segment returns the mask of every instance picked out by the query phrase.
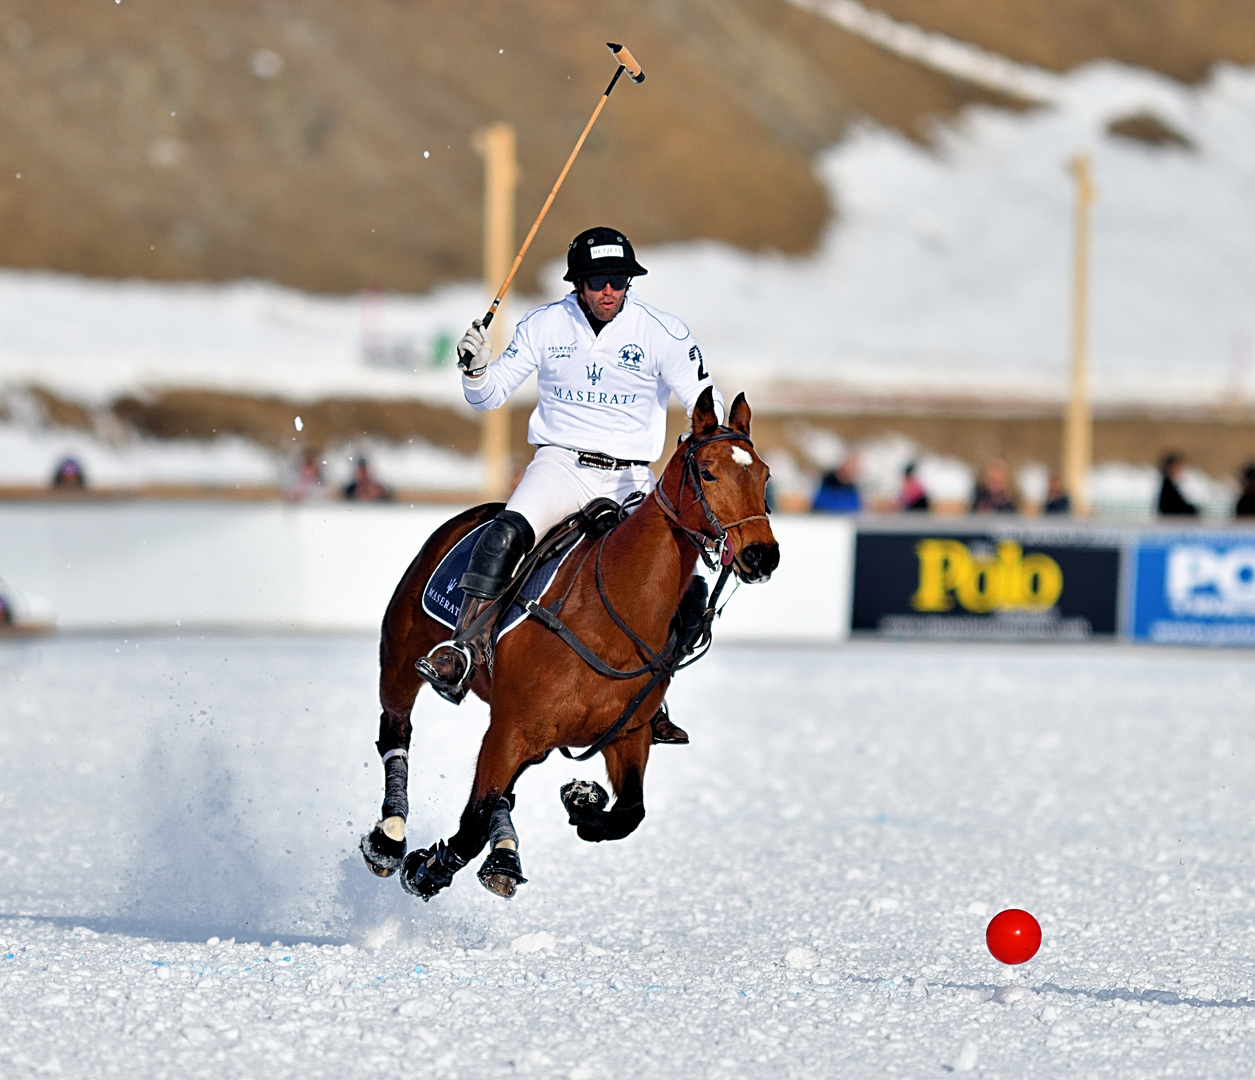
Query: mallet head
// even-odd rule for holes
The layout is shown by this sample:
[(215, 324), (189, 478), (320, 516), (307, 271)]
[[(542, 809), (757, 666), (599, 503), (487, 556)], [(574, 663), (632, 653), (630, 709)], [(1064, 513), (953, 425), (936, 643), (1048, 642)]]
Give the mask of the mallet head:
[(645, 76), (640, 65), (631, 54), (623, 45), (615, 43), (606, 43), (608, 47), (617, 60), (625, 69), (632, 81), (638, 84), (644, 82)]

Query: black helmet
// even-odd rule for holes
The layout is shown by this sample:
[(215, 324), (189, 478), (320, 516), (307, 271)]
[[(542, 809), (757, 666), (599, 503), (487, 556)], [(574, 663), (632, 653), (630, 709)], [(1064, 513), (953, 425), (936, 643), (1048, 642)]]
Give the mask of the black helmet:
[(595, 274), (623, 272), (633, 276), (644, 276), (648, 271), (636, 261), (631, 243), (617, 230), (607, 227), (594, 227), (579, 234), (572, 240), (567, 253), (567, 272), (563, 279), (570, 282)]

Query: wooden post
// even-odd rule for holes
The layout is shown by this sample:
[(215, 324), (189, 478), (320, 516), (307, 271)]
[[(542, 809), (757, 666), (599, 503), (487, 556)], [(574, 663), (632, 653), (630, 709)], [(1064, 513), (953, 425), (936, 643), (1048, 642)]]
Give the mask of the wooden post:
[[(518, 177), (515, 131), (508, 123), (496, 123), (476, 133), (473, 145), (485, 162), (485, 177), (483, 227), (483, 258), (484, 278), (487, 294), (490, 299), (509, 270), (514, 248), (515, 216), (515, 191)], [(501, 408), (483, 413), (481, 448), (484, 465), (483, 497), (488, 501), (502, 500), (508, 496), (510, 476), (510, 408), (508, 403)], [(490, 327), (493, 355), (498, 356), (508, 343), (510, 324), (506, 311), (499, 310)]]
[(1092, 465), (1092, 413), (1088, 381), (1088, 328), (1090, 212), (1095, 193), (1092, 178), (1092, 163), (1089, 154), (1080, 154), (1068, 163), (1076, 182), (1074, 240), (1072, 344), (1069, 401), (1065, 416), (1062, 452), (1064, 487), (1069, 494), (1073, 515), (1089, 516), (1088, 478)]

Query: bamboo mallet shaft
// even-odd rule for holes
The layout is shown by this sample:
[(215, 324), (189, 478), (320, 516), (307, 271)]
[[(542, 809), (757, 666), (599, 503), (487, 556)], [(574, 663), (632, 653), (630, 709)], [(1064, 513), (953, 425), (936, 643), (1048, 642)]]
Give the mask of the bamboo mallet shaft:
[(625, 47), (616, 43), (608, 43), (608, 47), (618, 62), (619, 66), (589, 119), (519, 250), (508, 273), (482, 321), (484, 327), (490, 325), (505, 294), (508, 290), (521, 263), (540, 225), (544, 219), (573, 162), (580, 151), (586, 139), (621, 75), (626, 71), (632, 81), (639, 84), (644, 81), (645, 75), (639, 63)]

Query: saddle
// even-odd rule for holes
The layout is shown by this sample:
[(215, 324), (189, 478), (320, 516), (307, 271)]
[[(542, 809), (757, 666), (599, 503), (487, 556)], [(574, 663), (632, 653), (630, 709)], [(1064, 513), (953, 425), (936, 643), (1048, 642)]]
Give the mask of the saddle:
[[(505, 590), (480, 617), (491, 623), (491, 639), (493, 644), (527, 617), (526, 603), (537, 601), (556, 575), (566, 556), (586, 537), (599, 538), (623, 521), (641, 500), (630, 498), (622, 505), (610, 499), (600, 498), (591, 502), (553, 527), (521, 561)], [(423, 591), (423, 609), (429, 616), (451, 629), (455, 627), (465, 597), (458, 584), (480, 535), (490, 523), (486, 522), (467, 534), (444, 556), (431, 575)]]

